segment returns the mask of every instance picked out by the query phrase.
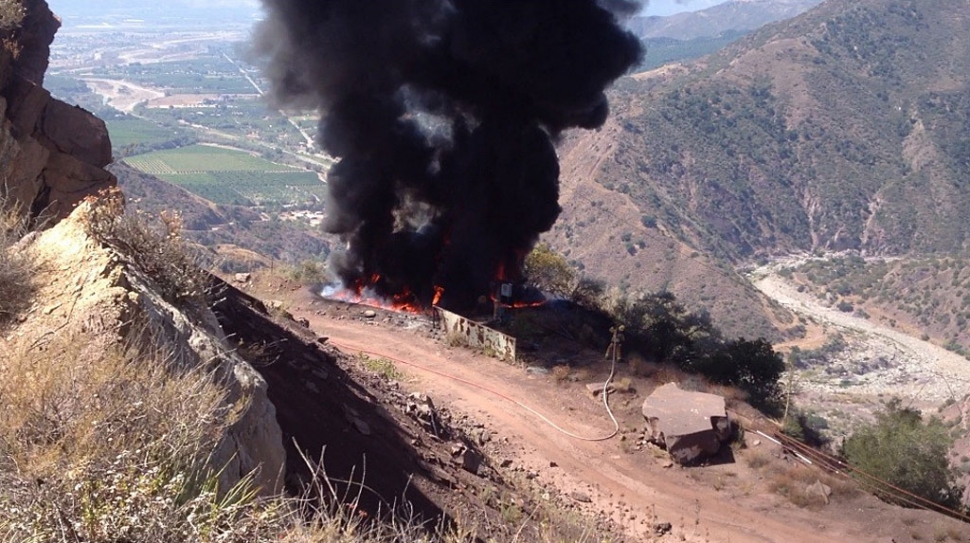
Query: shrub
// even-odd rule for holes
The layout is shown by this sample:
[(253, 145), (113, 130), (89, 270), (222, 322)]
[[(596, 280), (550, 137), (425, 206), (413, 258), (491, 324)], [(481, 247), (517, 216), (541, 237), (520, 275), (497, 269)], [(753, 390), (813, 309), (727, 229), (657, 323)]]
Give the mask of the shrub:
[[(955, 477), (948, 464), (947, 454), (952, 442), (943, 423), (937, 417), (924, 422), (920, 411), (901, 407), (899, 399), (894, 399), (886, 405), (884, 410), (876, 415), (876, 421), (860, 428), (844, 442), (844, 453), (848, 461), (863, 471), (924, 498), (948, 506), (953, 506), (958, 503), (961, 492), (955, 484)], [(892, 501), (892, 495), (887, 488), (879, 497)]]
[(716, 383), (735, 386), (747, 393), (749, 401), (753, 406), (766, 411), (776, 411), (781, 402), (781, 389), (778, 381), (785, 369), (785, 365), (780, 355), (775, 352), (769, 342), (763, 339), (753, 341), (740, 338), (726, 344), (709, 356), (698, 359), (694, 369)]
[(17, 0), (0, 0), (0, 37), (4, 37), (14, 30), (20, 27), (26, 14), (26, 11), (21, 1)]
[(569, 379), (571, 375), (571, 369), (566, 365), (558, 365), (553, 367), (551, 372), (554, 380), (557, 384), (561, 385)]
[(9, 321), (29, 306), (33, 295), (33, 261), (27, 253), (15, 249), (14, 245), (26, 232), (26, 220), (15, 206), (8, 205), (5, 198), (0, 197), (0, 326)]
[(310, 286), (321, 285), (328, 282), (330, 278), (325, 268), (321, 263), (309, 260), (305, 260), (290, 270), (288, 274), (290, 279), (305, 285)]
[(540, 243), (526, 256), (524, 272), (530, 284), (541, 291), (557, 296), (565, 297), (573, 292), (576, 281), (576, 272), (562, 255), (554, 251), (546, 243)]
[(587, 309), (594, 310), (600, 309), (606, 289), (604, 282), (583, 277), (578, 280), (572, 290), (569, 296), (572, 301), (578, 305)]
[(97, 200), (88, 200), (93, 205), (87, 226), (90, 234), (100, 242), (115, 249), (130, 262), (132, 266), (150, 279), (164, 299), (170, 302), (203, 303), (207, 301), (211, 282), (209, 274), (200, 267), (201, 257), (182, 237), (182, 222), (179, 213), (164, 211), (155, 219), (141, 212), (125, 213), (123, 199), (119, 191), (113, 190), (101, 194)]

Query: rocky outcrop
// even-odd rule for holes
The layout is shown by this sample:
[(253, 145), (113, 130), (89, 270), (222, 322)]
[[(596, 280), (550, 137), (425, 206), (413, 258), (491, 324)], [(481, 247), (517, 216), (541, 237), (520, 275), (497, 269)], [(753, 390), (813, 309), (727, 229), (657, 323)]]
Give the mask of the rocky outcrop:
[(157, 349), (186, 367), (203, 367), (215, 373), (226, 390), (226, 412), (234, 414), (208, 464), (220, 473), (220, 488), (227, 489), (246, 475), (254, 473), (254, 483), (267, 493), (280, 491), (285, 464), (285, 451), (274, 405), (268, 399), (266, 381), (230, 347), (214, 314), (206, 307), (199, 305), (176, 307), (161, 296), (153, 278), (146, 276), (130, 263), (131, 257), (104, 246), (87, 234), (92, 210), (106, 201), (92, 199), (81, 203), (69, 217), (47, 230), (24, 239), (18, 249), (27, 252), (36, 264), (34, 307), (23, 315), (3, 339), (13, 353), (23, 346), (39, 345), (51, 336), (80, 337), (94, 352), (105, 353), (114, 345), (129, 347), (135, 342), (139, 348)]
[(49, 49), (60, 23), (43, 0), (24, 0), (25, 18), (18, 28), (8, 31), (7, 39), (0, 47), (0, 162), (4, 168), (0, 175), (0, 192), (32, 217), (48, 224), (66, 217), (83, 198), (116, 184), (115, 176), (103, 169), (112, 161), (111, 145), (105, 123), (81, 107), (71, 106), (53, 98), (43, 87), (43, 77), (48, 65)]
[(731, 424), (726, 412), (725, 401), (723, 397), (711, 394), (681, 390), (676, 383), (668, 383), (656, 389), (643, 403), (642, 412), (647, 424), (647, 439), (666, 448), (672, 459), (680, 464), (691, 464), (718, 453), (722, 444), (729, 439), (731, 432)]

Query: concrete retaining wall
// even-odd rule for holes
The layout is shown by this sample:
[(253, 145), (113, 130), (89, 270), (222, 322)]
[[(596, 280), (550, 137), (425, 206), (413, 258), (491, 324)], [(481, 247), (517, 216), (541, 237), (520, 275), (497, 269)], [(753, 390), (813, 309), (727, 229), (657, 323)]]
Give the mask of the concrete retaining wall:
[(456, 336), (462, 338), (471, 348), (481, 348), (487, 355), (510, 362), (516, 361), (516, 338), (505, 334), (462, 316), (437, 307), (434, 307), (437, 326), (450, 336)]

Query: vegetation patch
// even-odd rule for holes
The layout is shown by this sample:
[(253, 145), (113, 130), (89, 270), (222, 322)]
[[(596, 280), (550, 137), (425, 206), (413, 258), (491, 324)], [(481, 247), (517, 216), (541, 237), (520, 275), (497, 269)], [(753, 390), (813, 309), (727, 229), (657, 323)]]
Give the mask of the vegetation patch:
[[(935, 417), (925, 421), (918, 410), (902, 406), (899, 399), (894, 399), (887, 403), (884, 410), (876, 415), (876, 421), (857, 429), (844, 443), (844, 453), (849, 462), (860, 470), (913, 494), (948, 507), (958, 506), (962, 490), (955, 484), (955, 475), (949, 466), (947, 454), (953, 442), (945, 425)], [(890, 501), (897, 501), (898, 492), (887, 487), (875, 488), (877, 494)], [(862, 479), (864, 483), (871, 485), (876, 484), (869, 479)]]
[(371, 357), (365, 354), (361, 353), (358, 357), (364, 368), (379, 375), (387, 380), (399, 380), (405, 376), (400, 372), (392, 361), (385, 358), (377, 358)]
[(2, 0), (0, 3), (0, 37), (4, 37), (8, 33), (19, 28), (26, 14), (26, 11), (22, 3), (18, 0)]
[(16, 249), (14, 245), (27, 231), (26, 220), (16, 207), (8, 203), (5, 198), (0, 197), (0, 327), (30, 306), (34, 289), (33, 281), (34, 271), (34, 262), (25, 251)]
[(56, 337), (43, 348), (12, 351), (0, 344), (0, 396), (4, 403), (4, 417), (0, 418), (0, 541), (126, 543), (241, 543), (326, 541), (336, 543), (445, 542), (473, 541), (472, 536), (455, 531), (430, 532), (407, 517), (390, 517), (374, 523), (357, 514), (354, 504), (339, 506), (321, 467), (311, 467), (318, 483), (303, 496), (289, 497), (279, 495), (259, 498), (249, 476), (231, 488), (218, 488), (219, 468), (208, 463), (226, 430), (239, 415), (224, 402), (228, 390), (207, 370), (183, 367), (172, 354), (157, 347), (103, 349), (84, 337)]
[(181, 238), (182, 226), (181, 216), (173, 212), (162, 212), (156, 220), (139, 213), (125, 213), (121, 194), (115, 191), (104, 194), (94, 202), (87, 227), (94, 238), (127, 256), (135, 268), (149, 278), (163, 297), (170, 302), (203, 303), (207, 300), (210, 283), (209, 274), (202, 269), (199, 254)]
[(932, 255), (901, 259), (864, 259), (856, 255), (849, 255), (813, 260), (781, 274), (795, 281), (825, 302), (843, 311), (854, 311), (861, 316), (878, 311), (888, 318), (887, 324), (894, 327), (903, 322), (924, 330), (922, 340), (935, 339), (944, 347), (965, 357), (970, 356), (966, 346), (970, 344), (970, 279), (970, 268), (966, 265), (970, 255), (963, 253), (946, 255)]

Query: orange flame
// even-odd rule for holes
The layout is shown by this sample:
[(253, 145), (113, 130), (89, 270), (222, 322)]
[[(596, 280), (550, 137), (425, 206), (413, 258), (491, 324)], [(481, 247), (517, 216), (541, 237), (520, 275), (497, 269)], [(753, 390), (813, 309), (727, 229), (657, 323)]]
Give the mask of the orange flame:
[(439, 303), (441, 299), (445, 289), (440, 286), (435, 286), (434, 289), (435, 293), (432, 302), (432, 307), (436, 307)]
[(325, 294), (328, 298), (355, 304), (359, 304), (387, 310), (417, 314), (423, 313), (424, 309), (410, 290), (406, 288), (401, 292), (389, 298), (378, 296), (373, 288), (381, 278), (380, 274), (375, 273), (368, 278), (359, 278), (351, 285), (331, 293)]

